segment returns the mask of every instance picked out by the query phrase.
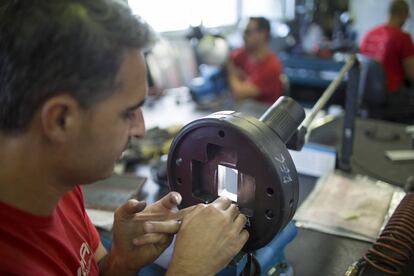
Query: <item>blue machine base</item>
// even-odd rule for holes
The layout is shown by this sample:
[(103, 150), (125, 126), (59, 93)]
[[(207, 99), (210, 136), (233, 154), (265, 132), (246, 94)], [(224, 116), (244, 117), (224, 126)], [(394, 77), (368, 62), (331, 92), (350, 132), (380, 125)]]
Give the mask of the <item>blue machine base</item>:
[[(253, 253), (253, 258), (256, 265), (256, 271), (255, 275), (268, 276), (276, 275), (279, 276), (294, 276), (293, 269), (290, 264), (286, 261), (284, 253), (285, 247), (297, 236), (297, 230), (293, 222), (290, 222), (268, 245), (258, 250)], [(235, 257), (229, 265), (219, 273), (216, 275), (221, 276), (235, 276), (240, 275), (245, 268), (249, 256), (243, 252)], [(165, 274), (165, 270), (156, 264), (149, 265), (140, 271), (137, 275), (142, 276), (156, 276)]]

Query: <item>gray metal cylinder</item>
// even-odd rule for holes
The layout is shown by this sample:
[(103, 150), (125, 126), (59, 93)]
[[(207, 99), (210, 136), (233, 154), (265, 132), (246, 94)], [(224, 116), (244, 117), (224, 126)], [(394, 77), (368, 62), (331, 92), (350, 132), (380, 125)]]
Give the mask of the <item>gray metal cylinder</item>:
[(295, 132), (304, 119), (305, 115), (304, 109), (295, 101), (291, 98), (282, 96), (261, 116), (260, 120), (270, 127), (281, 139), (286, 144)]

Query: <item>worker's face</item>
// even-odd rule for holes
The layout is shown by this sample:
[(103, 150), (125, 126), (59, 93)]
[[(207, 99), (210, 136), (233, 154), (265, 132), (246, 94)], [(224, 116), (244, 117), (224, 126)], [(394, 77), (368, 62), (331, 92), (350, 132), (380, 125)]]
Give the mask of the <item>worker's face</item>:
[(410, 15), (408, 11), (407, 12), (401, 15), (401, 27), (405, 24), (406, 20), (410, 17)]
[(147, 90), (145, 62), (142, 54), (136, 51), (129, 51), (122, 64), (118, 76), (120, 86), (119, 90), (105, 100), (99, 102), (85, 113), (83, 127), (84, 130), (81, 136), (81, 145), (78, 150), (77, 155), (73, 158), (79, 158), (79, 162), (83, 167), (78, 169), (87, 181), (92, 181), (112, 175), (115, 162), (119, 159), (126, 147), (130, 137), (140, 137), (144, 135), (145, 128), (142, 111), (140, 105), (146, 97)]
[(263, 45), (263, 43), (266, 43), (266, 32), (262, 30), (259, 29), (258, 26), (257, 22), (253, 20), (249, 20), (245, 28), (243, 33), (243, 37), (245, 45), (245, 48), (249, 51), (253, 51), (259, 47)]

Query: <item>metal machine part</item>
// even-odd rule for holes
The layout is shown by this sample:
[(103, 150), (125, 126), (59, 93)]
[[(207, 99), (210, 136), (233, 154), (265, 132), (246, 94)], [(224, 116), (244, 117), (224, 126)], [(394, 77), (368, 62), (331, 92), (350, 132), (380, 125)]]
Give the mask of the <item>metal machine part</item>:
[(340, 162), (345, 165), (341, 167), (349, 166), (349, 159), (352, 152), (353, 135), (354, 127), (354, 121), (357, 104), (357, 95), (359, 79), (359, 67), (355, 55), (351, 55), (347, 60), (347, 61), (341, 69), (339, 73), (329, 85), (312, 109), (297, 131), (293, 134), (292, 138), (288, 141), (287, 146), (290, 149), (300, 151), (305, 143), (306, 137), (305, 137), (312, 123), (316, 116), (325, 106), (336, 90), (340, 85), (348, 72), (348, 82), (346, 102), (346, 109), (343, 140), (344, 138), (344, 144)]
[(410, 261), (414, 251), (414, 193), (410, 192), (404, 197), (371, 249), (370, 248), (363, 258), (367, 266), (373, 268), (378, 272), (384, 273), (387, 275), (401, 275), (407, 263)]
[(346, 276), (367, 275), (408, 275), (411, 271), (412, 267), (411, 262), (414, 255), (414, 177), (410, 176), (407, 180), (405, 187), (406, 194), (402, 199), (389, 219), (373, 246), (368, 250), (364, 256), (350, 266), (344, 275)]
[(240, 209), (248, 218), (246, 229), (250, 232), (250, 237), (243, 250), (249, 252), (265, 246), (269, 242), (289, 223), (296, 210), (298, 198), (298, 176), (293, 162), (285, 144), (296, 131), (298, 127), (305, 117), (304, 109), (289, 97), (281, 97), (275, 104), (271, 106), (259, 120), (233, 111), (222, 111), (192, 122), (184, 127), (175, 138), (170, 149), (167, 167), (169, 184), (172, 190), (179, 192), (184, 197), (180, 207), (186, 207), (200, 203), (210, 203), (222, 194), (238, 204)]
[(249, 254), (240, 253), (230, 262), (228, 266), (217, 274), (217, 276), (227, 276), (231, 275), (248, 276), (254, 275), (283, 276), (292, 276), (294, 275), (292, 266), (287, 261), (284, 254), (284, 248), (297, 236), (297, 230), (293, 222), (290, 222), (286, 227), (265, 246)]

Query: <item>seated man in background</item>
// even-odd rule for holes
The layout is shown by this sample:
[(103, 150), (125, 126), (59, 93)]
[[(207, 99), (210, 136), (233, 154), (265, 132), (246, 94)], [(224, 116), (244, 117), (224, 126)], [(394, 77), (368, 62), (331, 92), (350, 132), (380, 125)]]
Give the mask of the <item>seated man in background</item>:
[(405, 22), (409, 15), (409, 6), (404, 0), (394, 0), (389, 7), (389, 17), (387, 23), (379, 26), (370, 31), (362, 38), (360, 46), (360, 53), (372, 58), (376, 60), (383, 65), (386, 77), (386, 85), (389, 92), (394, 93), (403, 89), (404, 81), (405, 77), (413, 83), (414, 79), (414, 46), (410, 35), (401, 30)]
[(171, 210), (179, 204), (182, 197), (177, 193), (171, 193), (156, 203), (146, 207), (144, 202), (130, 200), (116, 210), (114, 220), (112, 249), (107, 253), (85, 210), (80, 186), (112, 175), (116, 160), (120, 157), (130, 138), (143, 136), (145, 129), (141, 107), (147, 93), (146, 70), (142, 53), (151, 39), (148, 27), (135, 17), (123, 1), (103, 0), (71, 0), (49, 1), (1, 0), (0, 7), (0, 158), (0, 275), (136, 275), (136, 271), (155, 260), (171, 242), (174, 234), (178, 232), (172, 259), (166, 275), (213, 275), (226, 265), (240, 250), (248, 239), (248, 232), (243, 229), (247, 219), (229, 199), (220, 198), (208, 205), (202, 204), (177, 213)]
[(270, 37), (270, 24), (268, 20), (262, 17), (250, 17), (243, 34), (244, 44), (244, 48), (237, 49), (232, 52), (227, 67), (228, 83), (235, 99), (242, 99), (251, 98), (264, 103), (272, 103), (282, 96), (282, 84), (280, 78), (282, 71), (282, 66), (279, 60), (271, 51), (268, 45)]

